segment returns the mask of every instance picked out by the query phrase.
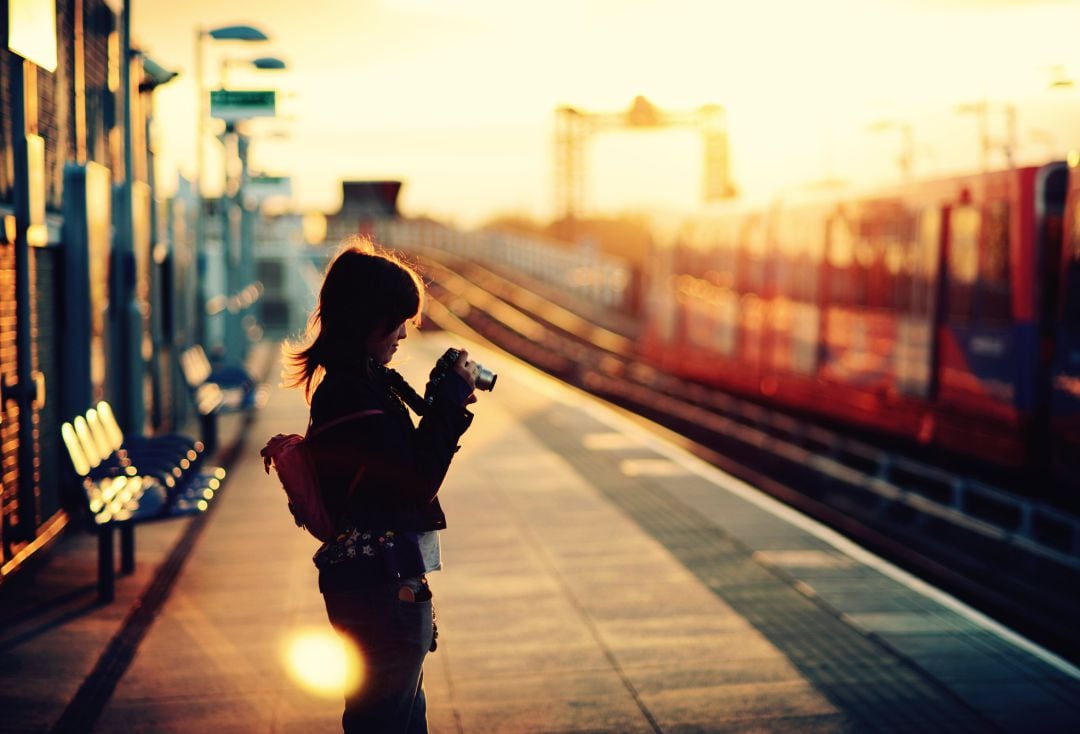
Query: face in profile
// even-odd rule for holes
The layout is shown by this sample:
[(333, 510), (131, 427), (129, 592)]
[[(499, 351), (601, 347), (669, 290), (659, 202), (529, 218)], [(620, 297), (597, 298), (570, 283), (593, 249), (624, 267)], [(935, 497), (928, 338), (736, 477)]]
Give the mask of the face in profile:
[(368, 338), (365, 345), (367, 354), (377, 363), (385, 365), (391, 360), (398, 347), (398, 341), (407, 338), (406, 323), (403, 322), (388, 332), (377, 330)]

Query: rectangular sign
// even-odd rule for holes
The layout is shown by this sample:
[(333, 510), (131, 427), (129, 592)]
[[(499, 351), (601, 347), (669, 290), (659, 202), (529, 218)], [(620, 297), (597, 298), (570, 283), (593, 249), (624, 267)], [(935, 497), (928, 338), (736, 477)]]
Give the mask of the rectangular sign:
[(260, 200), (275, 196), (292, 196), (291, 178), (287, 176), (251, 176), (245, 184), (245, 190), (247, 194), (255, 197)]
[(272, 90), (211, 90), (211, 117), (231, 122), (258, 117), (275, 117), (276, 105), (276, 92)]
[(8, 0), (8, 48), (13, 52), (51, 72), (55, 71), (57, 66), (57, 37), (55, 0)]

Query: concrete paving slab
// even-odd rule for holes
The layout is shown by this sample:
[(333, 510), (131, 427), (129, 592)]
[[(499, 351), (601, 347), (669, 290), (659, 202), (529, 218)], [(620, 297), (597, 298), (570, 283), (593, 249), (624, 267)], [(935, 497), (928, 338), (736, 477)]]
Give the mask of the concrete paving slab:
[(624, 695), (565, 699), (543, 702), (537, 701), (515, 702), (509, 706), (503, 703), (484, 705), (468, 703), (459, 708), (461, 730), (469, 732), (484, 732), (514, 734), (545, 734), (587, 732), (624, 732), (628, 734), (641, 734), (654, 731), (648, 722), (642, 720), (640, 712)]
[(662, 729), (666, 731), (677, 727), (697, 727), (704, 731), (723, 731), (728, 726), (741, 721), (758, 723), (772, 719), (810, 718), (836, 715), (837, 711), (802, 679), (784, 681), (731, 684), (662, 691), (655, 694), (643, 692), (642, 699), (654, 714)]

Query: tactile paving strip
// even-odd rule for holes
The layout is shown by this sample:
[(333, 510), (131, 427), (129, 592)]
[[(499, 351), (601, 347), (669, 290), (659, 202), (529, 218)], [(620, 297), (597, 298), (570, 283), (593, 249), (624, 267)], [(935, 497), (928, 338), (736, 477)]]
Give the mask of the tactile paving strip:
[(580, 412), (558, 404), (546, 412), (520, 415), (524, 425), (666, 548), (715, 593), (756, 628), (796, 666), (805, 679), (848, 716), (858, 731), (887, 732), (892, 731), (985, 732), (999, 729), (939, 683), (887, 648), (850, 626), (754, 559), (752, 551), (662, 489), (667, 477), (640, 473), (630, 477), (619, 470), (620, 456), (592, 451), (584, 446), (583, 435), (606, 428)]

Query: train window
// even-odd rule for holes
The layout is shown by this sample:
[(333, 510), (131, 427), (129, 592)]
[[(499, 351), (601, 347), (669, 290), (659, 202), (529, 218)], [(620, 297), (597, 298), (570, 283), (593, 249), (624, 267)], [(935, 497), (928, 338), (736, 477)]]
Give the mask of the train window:
[(951, 213), (949, 222), (950, 242), (948, 273), (949, 277), (948, 292), (948, 311), (949, 321), (953, 323), (965, 323), (973, 317), (975, 287), (979, 272), (978, 234), (981, 216), (976, 207), (968, 206), (957, 206)]
[(761, 218), (756, 216), (747, 221), (741, 234), (740, 245), (738, 253), (737, 286), (740, 292), (763, 295), (766, 285), (766, 250), (767, 244), (765, 226)]
[(860, 237), (856, 247), (856, 260), (864, 270), (868, 291), (868, 305), (874, 308), (895, 309), (904, 307), (908, 298), (897, 290), (902, 279), (904, 249), (905, 211), (892, 202), (879, 202), (865, 208), (860, 223)]
[(274, 260), (260, 260), (257, 264), (257, 276), (268, 291), (275, 292), (281, 291), (284, 285), (284, 268), (282, 262)]
[(950, 220), (950, 246), (949, 273), (952, 280), (972, 285), (978, 277), (978, 232), (981, 218), (977, 209), (971, 206), (961, 206), (953, 210)]
[(855, 261), (855, 242), (850, 223), (841, 213), (830, 220), (828, 227), (828, 260), (830, 265), (835, 268), (847, 268)]
[(1070, 259), (1074, 262), (1080, 262), (1080, 193), (1075, 193), (1071, 198), (1072, 200), (1069, 208), (1072, 214), (1071, 218), (1070, 237)]
[(758, 216), (754, 216), (746, 225), (743, 232), (742, 244), (750, 256), (756, 259), (764, 259), (767, 253), (767, 245), (766, 228), (764, 220)]
[(1080, 339), (1080, 259), (1075, 259), (1070, 262), (1063, 275), (1066, 281), (1062, 314), (1062, 323), (1066, 331), (1073, 340)]
[(890, 307), (906, 313), (910, 309), (911, 299), (913, 269), (910, 255), (915, 249), (910, 241), (898, 237), (886, 241), (884, 247), (884, 268), (891, 283), (890, 293), (891, 297)]
[(734, 287), (736, 228), (734, 219), (726, 218), (717, 223), (717, 246), (714, 252), (714, 267), (717, 273), (716, 283), (725, 288)]
[(867, 285), (867, 305), (876, 308), (889, 307), (891, 300), (890, 278), (886, 270), (884, 261), (885, 243), (879, 231), (872, 237), (865, 236), (860, 239), (856, 249), (856, 259)]
[(942, 216), (941, 209), (929, 208), (922, 211), (918, 219), (918, 237), (914, 250), (914, 281), (912, 288), (911, 312), (930, 316), (933, 311), (940, 251)]
[(805, 231), (806, 249), (815, 267), (819, 267), (825, 257), (826, 223), (820, 214), (821, 213), (817, 213), (809, 219)]
[(774, 271), (773, 276), (776, 295), (793, 298), (798, 274), (799, 251), (801, 243), (799, 236), (799, 228), (801, 223), (798, 216), (789, 211), (783, 211), (780, 216), (777, 223), (775, 248), (772, 256)]
[(939, 263), (942, 217), (942, 213), (938, 208), (924, 210), (919, 217), (919, 241), (920, 257), (918, 263), (918, 271), (921, 276), (928, 279), (933, 278), (937, 272)]
[(1070, 339), (1074, 340), (1080, 337), (1080, 193), (1073, 193), (1067, 210), (1071, 213), (1068, 229), (1069, 242), (1068, 249), (1069, 256), (1064, 268), (1063, 277), (1065, 281), (1062, 292), (1064, 296), (1062, 316), (1062, 322)]
[(288, 326), (290, 313), (290, 305), (288, 300), (268, 297), (261, 299), (260, 308), (261, 321), (267, 326), (273, 328), (285, 328)]
[(856, 239), (850, 220), (841, 213), (833, 217), (829, 222), (827, 248), (829, 269), (828, 282), (829, 301), (835, 305), (848, 306), (865, 306), (867, 301), (867, 289), (866, 272), (859, 265), (856, 255)]
[(1011, 319), (1011, 299), (1009, 258), (1010, 250), (1010, 213), (1008, 201), (997, 201), (988, 205), (984, 222), (983, 235), (983, 250), (980, 265), (980, 281), (979, 320), (1007, 321)]
[(800, 299), (805, 302), (812, 303), (817, 301), (819, 297), (819, 283), (825, 247), (825, 223), (820, 214), (816, 212), (813, 216), (806, 219), (802, 234), (804, 242), (804, 264), (799, 285)]

